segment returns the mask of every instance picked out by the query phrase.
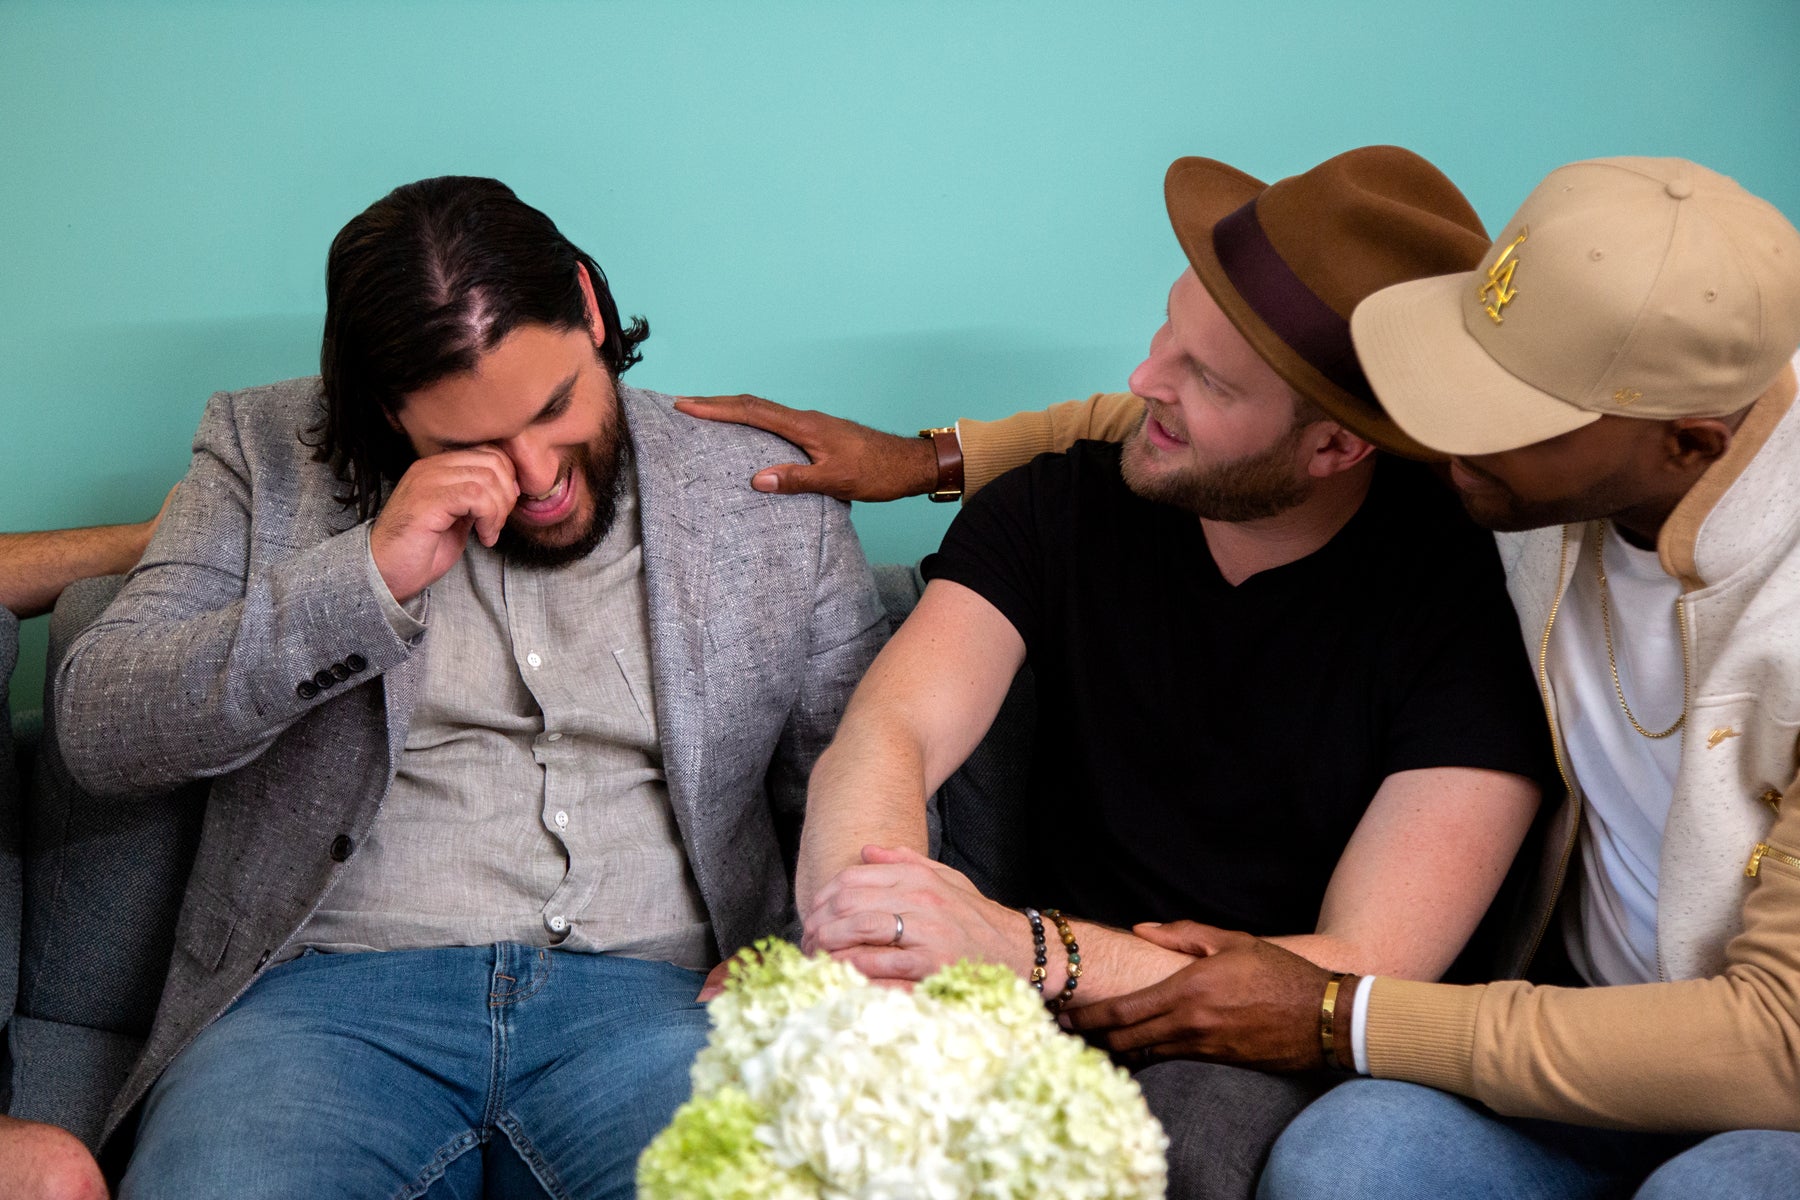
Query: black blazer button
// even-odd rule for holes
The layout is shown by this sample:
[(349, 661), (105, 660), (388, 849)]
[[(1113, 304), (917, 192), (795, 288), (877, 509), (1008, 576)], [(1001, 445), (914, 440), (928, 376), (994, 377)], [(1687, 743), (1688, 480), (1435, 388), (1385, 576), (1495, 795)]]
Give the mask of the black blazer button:
[(330, 856), (333, 861), (340, 863), (347, 861), (354, 851), (354, 842), (348, 835), (341, 834), (334, 838), (330, 848)]
[(296, 693), (301, 699), (309, 700), (316, 697), (320, 691), (319, 685), (311, 679), (304, 679), (296, 686)]
[(354, 672), (350, 669), (346, 663), (340, 662), (332, 665), (329, 670), (335, 681), (342, 681), (349, 678)]
[(346, 667), (353, 673), (361, 673), (368, 665), (367, 660), (359, 654), (352, 653), (343, 660)]
[(323, 689), (328, 689), (336, 685), (339, 680), (329, 669), (322, 669), (313, 676), (313, 682)]

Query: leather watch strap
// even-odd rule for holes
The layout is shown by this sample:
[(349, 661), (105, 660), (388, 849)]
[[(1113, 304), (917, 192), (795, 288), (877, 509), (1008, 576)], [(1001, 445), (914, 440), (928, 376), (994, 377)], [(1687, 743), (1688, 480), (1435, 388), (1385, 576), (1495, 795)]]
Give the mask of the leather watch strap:
[(947, 502), (958, 501), (962, 498), (964, 486), (964, 464), (960, 443), (955, 426), (921, 429), (918, 436), (932, 440), (936, 457), (937, 469), (936, 486), (929, 496), (933, 502)]

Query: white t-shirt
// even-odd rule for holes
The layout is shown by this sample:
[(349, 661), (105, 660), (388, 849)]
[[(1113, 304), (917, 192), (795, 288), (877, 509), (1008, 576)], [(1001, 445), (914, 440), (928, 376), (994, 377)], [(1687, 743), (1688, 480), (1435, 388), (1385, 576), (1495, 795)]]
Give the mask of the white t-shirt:
[(1637, 733), (1621, 708), (1609, 666), (1594, 557), (1604, 545), (1613, 647), (1620, 685), (1640, 725), (1656, 733), (1679, 719), (1684, 707), (1683, 651), (1676, 607), (1681, 584), (1662, 570), (1656, 552), (1630, 546), (1608, 522), (1603, 539), (1587, 539), (1552, 631), (1547, 668), (1571, 769), (1588, 802), (1580, 842), (1582, 884), (1576, 903), (1568, 908), (1564, 931), (1573, 966), (1592, 985), (1615, 985), (1658, 980), (1656, 922), (1660, 853), (1685, 731), (1654, 740)]

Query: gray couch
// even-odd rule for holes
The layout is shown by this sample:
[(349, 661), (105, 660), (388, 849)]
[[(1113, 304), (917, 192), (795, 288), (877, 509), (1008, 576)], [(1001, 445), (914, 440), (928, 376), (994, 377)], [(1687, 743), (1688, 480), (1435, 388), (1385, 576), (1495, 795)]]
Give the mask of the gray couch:
[[(5, 1069), (0, 1075), (9, 1113), (62, 1125), (96, 1149), (107, 1108), (149, 1032), (173, 945), (173, 927), (198, 839), (207, 791), (198, 783), (161, 796), (124, 802), (92, 798), (72, 782), (57, 750), (52, 703), (45, 703), (42, 733), (0, 739), (0, 1002), (13, 995), (16, 963), (16, 1003), (0, 1003), (0, 1011), (14, 1013), (7, 1028)], [(1016, 687), (997, 731), (943, 793), (933, 824), (941, 856), (1000, 897), (1011, 898), (1017, 887), (1001, 853), (1024, 799), (1011, 784), (1030, 742), (1031, 692), (1028, 682)], [(64, 593), (51, 620), (47, 696), (54, 685), (54, 668), (73, 637), (102, 611), (123, 580), (113, 577), (80, 581)], [(911, 610), (923, 585), (911, 566), (877, 566), (877, 583), (894, 625)], [(16, 654), (17, 622), (0, 608), (0, 706)], [(27, 768), (14, 775), (15, 746), (26, 748)], [(108, 1159), (125, 1149), (113, 1144)]]
[[(0, 737), (0, 1014), (10, 1011), (0, 1089), (6, 1112), (62, 1125), (96, 1148), (106, 1111), (150, 1029), (173, 944), (173, 927), (198, 839), (206, 793), (203, 784), (128, 803), (93, 799), (72, 782), (57, 750), (51, 703), (40, 734), (26, 718), (20, 738)], [(1022, 894), (1020, 865), (1012, 852), (1026, 817), (1025, 775), (1035, 711), (1030, 673), (1022, 671), (992, 729), (967, 763), (940, 790), (931, 813), (934, 851), (994, 898), (1015, 905), (1044, 899)], [(1448, 978), (1491, 979), (1501, 932), (1517, 915), (1526, 895), (1525, 867), (1538, 857), (1528, 843), (1499, 899)], [(115, 577), (78, 582), (64, 593), (51, 619), (48, 678), (72, 638), (102, 611), (123, 580)], [(923, 583), (913, 567), (884, 563), (874, 572), (891, 623), (896, 627), (917, 601)], [(0, 608), (0, 732), (6, 728), (6, 684), (16, 657), (17, 621)], [(105, 1157), (115, 1164), (127, 1149), (116, 1137)]]
[[(47, 704), (33, 762), (22, 774), (21, 800), (5, 806), (22, 824), (23, 900), (18, 949), (17, 995), (6, 1038), (10, 1114), (62, 1125), (95, 1147), (107, 1107), (149, 1031), (173, 944), (173, 925), (199, 834), (205, 791), (201, 785), (130, 803), (101, 802), (87, 795), (70, 779), (57, 747), (53, 714)], [(71, 638), (103, 610), (122, 581), (118, 577), (81, 581), (65, 591), (51, 620), (49, 664), (57, 663)]]

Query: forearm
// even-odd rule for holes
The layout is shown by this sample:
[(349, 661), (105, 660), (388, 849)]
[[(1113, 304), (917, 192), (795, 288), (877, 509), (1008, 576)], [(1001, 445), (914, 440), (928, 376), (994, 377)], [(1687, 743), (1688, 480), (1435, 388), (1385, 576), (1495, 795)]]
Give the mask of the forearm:
[[(1069, 1007), (1078, 1007), (1133, 992), (1159, 982), (1194, 961), (1191, 956), (1153, 945), (1129, 932), (1091, 922), (1071, 920), (1080, 950), (1082, 973), (1075, 993), (1070, 997)], [(1046, 920), (1048, 958), (1045, 996), (1055, 995), (1065, 984), (1067, 973), (1066, 954), (1053, 925)]]
[(1346, 939), (1322, 933), (1274, 936), (1267, 940), (1305, 958), (1317, 965), (1333, 972), (1381, 972), (1383, 968), (1366, 948)]
[(1084, 400), (1065, 401), (1040, 411), (1021, 412), (991, 422), (964, 418), (956, 426), (964, 460), (964, 500), (1001, 474), (1045, 452), (1064, 451), (1080, 439), (1121, 440), (1134, 430), (1143, 416), (1143, 400), (1128, 393), (1098, 393)]
[(75, 579), (128, 572), (141, 557), (155, 522), (41, 532), (0, 534), (0, 604), (22, 618), (36, 616), (49, 611), (64, 588)]
[(1539, 791), (1530, 781), (1507, 773), (1467, 768), (1429, 768), (1396, 773), (1383, 781), (1335, 867), (1313, 933), (1275, 936), (1268, 940), (1329, 970), (1428, 980), (1438, 979), (1458, 955), (1488, 907), (1536, 809)]
[(1320, 932), (1311, 934), (1274, 936), (1266, 939), (1330, 971), (1340, 973), (1376, 974), (1405, 979), (1434, 980), (1442, 974), (1437, 947), (1429, 947), (1418, 953), (1395, 952), (1347, 935)]
[[(1726, 964), (1715, 977), (1631, 986), (1556, 988), (1511, 981), (1467, 988), (1378, 978), (1370, 993), (1367, 1025), (1369, 1062), (1373, 1074), (1419, 1082), (1476, 1097), (1500, 1112), (1627, 1128), (1682, 1130), (1800, 1127), (1800, 943), (1800, 868), (1767, 858), (1760, 863), (1743, 909), (1743, 928), (1725, 947)], [(1791, 786), (1765, 844), (1787, 853), (1800, 848), (1800, 811)]]
[[(143, 793), (228, 772), (259, 756), (280, 733), (318, 704), (329, 702), (407, 658), (412, 648), (395, 636), (368, 581), (365, 534), (356, 528), (253, 574), (247, 582), (192, 564), (145, 564), (101, 618), (76, 638), (58, 673), (56, 717), (60, 747), (72, 773), (88, 789), (101, 794)], [(314, 677), (344, 664), (346, 676), (327, 689)]]
[(859, 863), (865, 844), (927, 852), (925, 800), (964, 760), (988, 729), (1024, 656), (1024, 641), (998, 610), (970, 589), (942, 580), (930, 583), (910, 616), (878, 655), (852, 696), (836, 735), (811, 776), (796, 884), (800, 915), (807, 919), (820, 889), (846, 867)]
[(1517, 982), (1461, 987), (1378, 979), (1371, 991), (1367, 1026), (1369, 1067), (1377, 1077), (1409, 1080), (1470, 1096), (1505, 1114), (1645, 1130), (1706, 1131), (1739, 1128), (1800, 1129), (1800, 1060), (1791, 1052), (1800, 1032), (1794, 1017), (1792, 993), (1756, 972), (1732, 972), (1724, 977), (1626, 987), (1548, 988)]
[(928, 852), (924, 755), (918, 740), (899, 725), (852, 706), (834, 741), (817, 762), (808, 787), (806, 815), (796, 872), (796, 898), (799, 913), (804, 919), (820, 889), (839, 872), (860, 862), (862, 847), (870, 844)]

